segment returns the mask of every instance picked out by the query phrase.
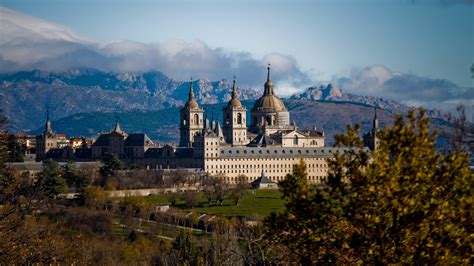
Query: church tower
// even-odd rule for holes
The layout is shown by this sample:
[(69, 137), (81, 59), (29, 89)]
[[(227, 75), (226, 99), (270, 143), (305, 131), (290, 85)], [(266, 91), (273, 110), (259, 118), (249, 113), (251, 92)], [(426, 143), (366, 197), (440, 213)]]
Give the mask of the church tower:
[(44, 128), (43, 134), (41, 135), (36, 136), (36, 160), (39, 161), (46, 159), (46, 155), (49, 150), (53, 148), (57, 148), (57, 142), (56, 137), (52, 129), (52, 125), (50, 120), (49, 109), (47, 109), (47, 116)]
[(372, 124), (372, 129), (371, 131), (364, 134), (363, 138), (364, 142), (364, 146), (368, 147), (369, 148), (374, 151), (375, 150), (378, 148), (379, 144), (379, 140), (377, 136), (377, 134), (379, 130), (379, 126), (377, 114), (377, 109), (375, 108), (374, 118)]
[(242, 104), (238, 98), (236, 81), (234, 76), (231, 100), (228, 103), (223, 109), (224, 122), (223, 131), (226, 143), (234, 145), (244, 145), (248, 144), (247, 139), (246, 113), (246, 108)]
[(193, 147), (194, 137), (203, 130), (203, 110), (199, 106), (195, 99), (193, 88), (193, 82), (192, 78), (190, 82), (189, 95), (188, 100), (185, 105), (180, 111), (180, 141), (179, 146), (184, 147)]

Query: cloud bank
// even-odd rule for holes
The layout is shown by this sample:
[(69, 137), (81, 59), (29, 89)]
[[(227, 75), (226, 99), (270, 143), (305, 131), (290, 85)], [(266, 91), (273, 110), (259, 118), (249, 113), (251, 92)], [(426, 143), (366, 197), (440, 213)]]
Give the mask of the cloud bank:
[(284, 82), (296, 87), (310, 84), (309, 75), (302, 71), (293, 57), (276, 53), (267, 54), (261, 59), (254, 58), (250, 53), (229, 51), (221, 48), (211, 48), (205, 43), (199, 40), (188, 42), (180, 40), (172, 40), (162, 43), (147, 44), (130, 41), (117, 41), (109, 43), (99, 43), (80, 36), (65, 27), (47, 22), (6, 8), (0, 7), (0, 66), (1, 73), (35, 69), (51, 71), (62, 71), (72, 68), (94, 68), (106, 71), (119, 72), (139, 72), (153, 70), (158, 70), (178, 80), (188, 80), (191, 76), (215, 80), (236, 75), (241, 85), (252, 86), (263, 83), (266, 76), (266, 66), (269, 61), (272, 65), (272, 76), (275, 82)]
[(429, 108), (447, 111), (454, 111), (459, 104), (465, 105), (469, 113), (473, 114), (474, 98), (474, 88), (464, 88), (459, 86), (448, 80), (416, 76), (411, 74), (399, 73), (394, 72), (385, 66), (377, 65), (370, 67), (355, 69), (346, 77), (334, 77), (332, 82), (345, 91), (360, 95), (364, 95), (375, 96), (398, 101), (411, 106), (424, 106)]

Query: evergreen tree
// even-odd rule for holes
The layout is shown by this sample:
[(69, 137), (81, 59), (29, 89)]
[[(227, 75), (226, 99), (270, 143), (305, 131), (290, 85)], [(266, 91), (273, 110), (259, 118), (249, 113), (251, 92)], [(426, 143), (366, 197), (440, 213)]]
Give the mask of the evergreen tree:
[(26, 148), (20, 143), (16, 141), (15, 137), (12, 135), (10, 135), (7, 142), (8, 156), (8, 161), (11, 162), (22, 162), (24, 161), (23, 157), (25, 153)]
[(64, 177), (66, 181), (68, 186), (76, 188), (77, 191), (81, 191), (85, 188), (89, 186), (91, 184), (92, 180), (90, 176), (84, 173), (79, 173), (76, 168), (74, 164), (74, 162), (68, 161), (63, 167), (63, 169)]
[(43, 163), (43, 170), (37, 174), (37, 185), (42, 188), (43, 195), (48, 198), (55, 198), (58, 194), (66, 192), (67, 184), (63, 172), (61, 168), (56, 161), (48, 160)]
[(124, 169), (124, 165), (122, 161), (118, 158), (118, 156), (114, 154), (106, 153), (103, 158), (102, 162), (103, 164), (104, 165), (100, 167), (100, 173), (102, 177), (102, 182), (101, 182), (103, 186), (106, 184), (108, 179), (113, 176), (116, 172), (116, 171)]

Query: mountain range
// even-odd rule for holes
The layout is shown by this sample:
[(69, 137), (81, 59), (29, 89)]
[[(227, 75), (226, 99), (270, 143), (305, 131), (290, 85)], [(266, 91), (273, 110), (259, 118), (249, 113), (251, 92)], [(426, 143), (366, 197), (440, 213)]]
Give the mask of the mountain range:
[[(73, 69), (63, 72), (50, 72), (37, 70), (31, 71), (23, 71), (0, 75), (0, 100), (3, 111), (9, 120), (9, 129), (14, 132), (21, 132), (33, 130), (41, 126), (46, 114), (46, 108), (50, 109), (51, 117), (55, 120), (70, 116), (78, 113), (103, 112), (149, 111), (182, 106), (188, 97), (189, 81), (178, 81), (168, 77), (159, 71), (132, 73), (127, 72), (121, 73), (106, 72), (95, 69)], [(309, 87), (304, 92), (291, 96), (291, 100), (301, 99), (324, 102), (342, 102), (362, 104), (377, 107), (392, 113), (405, 113), (411, 108), (392, 100), (388, 100), (371, 96), (362, 96), (346, 93), (330, 84)], [(232, 82), (226, 79), (215, 81), (199, 79), (193, 82), (196, 96), (199, 102), (205, 104), (215, 104), (229, 101)], [(242, 100), (254, 100), (261, 95), (261, 88), (239, 88), (239, 95)], [(435, 118), (441, 118), (441, 114), (436, 111), (430, 111), (430, 115)]]
[[(45, 119), (47, 106), (50, 111), (55, 131), (73, 136), (83, 136), (94, 137), (101, 132), (109, 131), (118, 118), (121, 122), (123, 127), (130, 132), (144, 132), (154, 139), (161, 142), (177, 142), (178, 131), (177, 126), (179, 122), (178, 109), (188, 99), (189, 81), (176, 81), (157, 71), (137, 73), (120, 73), (106, 72), (94, 69), (73, 69), (65, 72), (25, 71), (0, 75), (0, 99), (3, 109), (9, 120), (10, 131), (40, 133)], [(309, 88), (284, 100), (294, 120), (300, 128), (311, 128), (316, 127), (326, 132), (328, 143), (332, 142), (333, 135), (344, 130), (347, 124), (361, 123), (363, 131), (370, 130), (374, 106), (379, 109), (379, 118), (382, 125), (390, 123), (396, 113), (406, 113), (411, 108), (395, 101), (369, 96), (361, 96), (348, 93), (330, 84), (309, 87)], [(213, 81), (198, 79), (192, 83), (198, 102), (209, 112), (214, 111), (216, 119), (220, 119), (223, 103), (229, 101), (232, 81), (227, 80)], [(239, 88), (239, 95), (249, 112), (255, 100), (260, 96), (262, 89), (252, 88)], [(434, 119), (435, 127), (447, 127), (439, 112), (429, 110), (429, 115)]]
[[(183, 105), (188, 96), (189, 82), (176, 81), (157, 71), (138, 73), (114, 73), (91, 69), (75, 69), (65, 72), (25, 71), (0, 75), (0, 99), (3, 111), (9, 120), (9, 129), (15, 132), (36, 129), (45, 120), (46, 108), (50, 109), (52, 119), (58, 119), (78, 113), (91, 112), (104, 112), (137, 110), (141, 111), (150, 110), (156, 110)], [(214, 81), (200, 79), (194, 81), (194, 89), (199, 102), (211, 104), (212, 103), (224, 102), (230, 99), (231, 82), (225, 79)], [(241, 99), (256, 99), (260, 92), (249, 88), (239, 88)]]

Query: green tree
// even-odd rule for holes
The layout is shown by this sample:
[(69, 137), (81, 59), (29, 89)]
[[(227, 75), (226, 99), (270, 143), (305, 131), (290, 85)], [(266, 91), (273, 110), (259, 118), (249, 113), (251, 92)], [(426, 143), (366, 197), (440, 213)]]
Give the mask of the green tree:
[(435, 150), (435, 134), (429, 131), (429, 119), (421, 108), (419, 113), (410, 112), (405, 120), (402, 116), (397, 116), (393, 126), (377, 133), (380, 140), (379, 149), (372, 154), (362, 148), (362, 143), (358, 135), (358, 126), (349, 129), (347, 133), (336, 137), (337, 146), (346, 147), (329, 161), (330, 171), (324, 187), (319, 189), (312, 188), (306, 181), (306, 170), (303, 162), (294, 167), (293, 173), (281, 182), (283, 196), (286, 200), (286, 211), (278, 215), (273, 215), (266, 220), (267, 236), (273, 243), (284, 246), (296, 255), (301, 263), (381, 264), (470, 264), (473, 260), (473, 231), (472, 210), (474, 185), (473, 174), (469, 168), (467, 154), (457, 151), (447, 155), (442, 155)]
[(104, 156), (102, 161), (103, 165), (101, 166), (99, 171), (102, 177), (102, 180), (101, 185), (104, 186), (106, 185), (108, 179), (113, 176), (115, 175), (116, 171), (124, 169), (124, 165), (122, 161), (118, 158), (118, 156), (114, 154), (106, 153)]
[(76, 188), (77, 191), (81, 191), (92, 183), (92, 178), (84, 172), (80, 173), (77, 170), (75, 166), (74, 162), (68, 161), (63, 167), (63, 169), (64, 177), (66, 181), (68, 186)]
[(66, 192), (67, 184), (63, 172), (61, 168), (56, 161), (48, 160), (43, 163), (43, 170), (37, 174), (37, 185), (42, 186), (43, 195), (48, 198), (55, 198), (58, 194)]
[(8, 161), (11, 162), (22, 162), (25, 160), (23, 159), (25, 152), (26, 148), (20, 143), (15, 139), (14, 135), (10, 135), (7, 142), (8, 156)]

